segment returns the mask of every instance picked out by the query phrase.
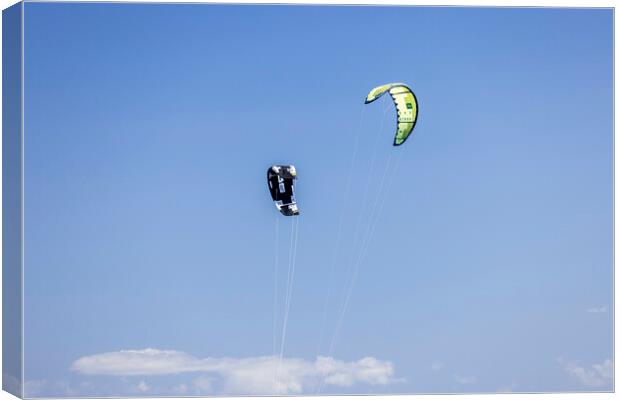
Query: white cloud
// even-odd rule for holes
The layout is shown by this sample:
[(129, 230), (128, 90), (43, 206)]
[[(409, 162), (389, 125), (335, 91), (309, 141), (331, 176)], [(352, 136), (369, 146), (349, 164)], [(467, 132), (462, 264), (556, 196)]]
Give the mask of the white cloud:
[(607, 311), (607, 306), (602, 306), (598, 307), (592, 307), (587, 309), (586, 312), (591, 313), (606, 313)]
[(138, 392), (143, 393), (149, 391), (150, 389), (149, 385), (143, 380), (142, 380), (135, 386), (135, 390)]
[(474, 376), (463, 376), (458, 374), (454, 374), (453, 377), (455, 381), (461, 384), (471, 384), (476, 382), (477, 380), (478, 379)]
[(445, 366), (443, 362), (439, 361), (434, 361), (431, 365), (431, 369), (434, 371), (438, 371), (442, 369)]
[(517, 383), (513, 381), (510, 385), (503, 386), (498, 389), (497, 392), (500, 393), (510, 393), (515, 391), (518, 387)]
[(143, 350), (123, 350), (116, 352), (104, 353), (80, 358), (72, 364), (71, 370), (88, 375), (116, 375), (120, 376), (141, 375), (151, 375), (170, 374), (203, 370), (199, 364), (202, 364), (202, 368), (209, 364), (210, 359), (199, 360), (186, 354), (181, 352), (152, 349), (145, 349)]
[(610, 386), (613, 378), (613, 364), (610, 359), (606, 359), (600, 364), (593, 364), (590, 368), (582, 366), (575, 362), (566, 362), (561, 358), (557, 360), (563, 365), (564, 369), (567, 373), (585, 386), (594, 387), (601, 387)]
[(203, 394), (207, 394), (212, 392), (212, 383), (210, 378), (208, 377), (202, 376), (198, 378), (197, 378), (193, 381), (193, 385), (195, 389), (197, 394), (201, 395)]
[(140, 376), (175, 374), (189, 372), (200, 372), (208, 374), (193, 381), (194, 390), (200, 393), (213, 393), (213, 379), (218, 377), (223, 392), (233, 394), (298, 394), (318, 386), (321, 381), (326, 385), (348, 387), (358, 384), (384, 385), (396, 382), (393, 365), (387, 361), (382, 361), (372, 357), (366, 357), (357, 361), (347, 362), (328, 357), (318, 357), (314, 362), (293, 358), (285, 358), (281, 360), (274, 356), (243, 358), (198, 358), (178, 351), (152, 349), (126, 350), (93, 355), (80, 358), (72, 364), (71, 369), (76, 372), (87, 375)]
[(173, 394), (182, 395), (180, 396), (187, 394), (187, 393), (189, 389), (187, 385), (183, 383), (181, 384), (179, 384), (173, 387), (172, 392)]

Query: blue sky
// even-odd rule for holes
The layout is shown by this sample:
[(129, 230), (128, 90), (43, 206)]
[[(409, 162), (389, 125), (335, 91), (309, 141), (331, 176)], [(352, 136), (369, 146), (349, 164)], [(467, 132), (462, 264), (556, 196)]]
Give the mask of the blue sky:
[[(612, 10), (600, 9), (262, 6), (26, 3), (25, 10), (25, 362), (26, 396), (49, 396), (314, 393), (326, 377), (321, 393), (400, 393), (611, 390), (612, 336)], [(281, 318), (292, 219), (279, 216), (268, 196), (265, 174), (268, 165), (294, 163), (298, 171), (299, 228), (295, 273), (283, 362), (273, 352), (275, 225), (279, 224), (278, 322)], [(402, 147), (393, 148), (394, 110), (386, 101), (364, 106), (362, 101), (371, 87), (394, 81), (409, 83), (421, 103), (414, 135)], [(375, 222), (332, 352), (327, 343), (333, 337), (346, 287), (374, 199), (386, 202)], [(272, 387), (264, 374), (279, 363), (284, 387)], [(392, 186), (379, 193), (384, 167)], [(356, 134), (360, 144), (349, 175)]]

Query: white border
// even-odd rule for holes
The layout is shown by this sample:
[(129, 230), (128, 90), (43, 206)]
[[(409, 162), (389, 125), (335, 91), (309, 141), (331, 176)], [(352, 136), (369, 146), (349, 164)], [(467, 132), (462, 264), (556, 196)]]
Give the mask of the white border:
[[(477, 0), (473, 3), (466, 0), (448, 0), (450, 1), (427, 0), (417, 3), (407, 0), (392, 0), (388, 1), (374, 0), (318, 0), (306, 1), (294, 0), (282, 1), (248, 0), (238, 1), (230, 0), (208, 1), (201, 2), (195, 1), (151, 0), (147, 1), (130, 1), (134, 3), (199, 3), (288, 4), (340, 5), (387, 5), (416, 6), (453, 6), (488, 7), (557, 7), (590, 8), (596, 7), (615, 8), (617, 2), (598, 0), (585, 1), (565, 0), (544, 0), (540, 1), (526, 0), (517, 1), (513, 0), (496, 1), (482, 0)], [(464, 398), (492, 397), (494, 399), (526, 400), (547, 399), (569, 399), (573, 400), (604, 399), (612, 399), (617, 397), (615, 393), (565, 393), (543, 394), (490, 394), (442, 395), (376, 395), (371, 398), (378, 400), (440, 400)], [(615, 61), (615, 43), (617, 43), (618, 35), (615, 29), (615, 15), (614, 17), (614, 90), (613, 94), (614, 106), (614, 130), (613, 147), (614, 153), (613, 170), (614, 189), (613, 236), (614, 246), (613, 251), (614, 269), (613, 273), (614, 285), (613, 297), (614, 307), (614, 361), (618, 359), (615, 345), (618, 333), (615, 327), (615, 312), (617, 308), (615, 290), (618, 283), (618, 278), (615, 273), (615, 249), (618, 244), (618, 239), (615, 231), (617, 224), (615, 209), (618, 205), (615, 190), (615, 177), (619, 175), (615, 161), (615, 154), (619, 148), (615, 138), (615, 116), (618, 111), (616, 99), (615, 82), (615, 76), (618, 71)], [(24, 130), (24, 54), (23, 50), (24, 42), (24, 7), (22, 3), (22, 20), (21, 33), (22, 39), (21, 128), (22, 174), (21, 191), (22, 201), (21, 230), (21, 261), (23, 267), (24, 257)], [(24, 362), (24, 308), (22, 307), (22, 375), (25, 379)], [(367, 397), (365, 396), (319, 396), (326, 400), (342, 400), (354, 397)], [(0, 7), (4, 9), (16, 3), (14, 0), (0, 0)], [(11, 399), (16, 397), (0, 390), (0, 400)], [(242, 397), (249, 400), (264, 400), (266, 397)], [(23, 286), (24, 270), (22, 267), (22, 306), (24, 293)], [(317, 397), (309, 396), (295, 396), (300, 399), (311, 399)], [(84, 2), (86, 1), (52, 0), (58, 2)], [(617, 382), (618, 376), (614, 367), (614, 382)], [(2, 191), (1, 181), (2, 177), (0, 164), (0, 195)], [(187, 399), (187, 397), (168, 397), (168, 399)], [(217, 397), (217, 399), (232, 399), (229, 397)], [(44, 1), (46, 0), (27, 0), (29, 2)], [(104, 1), (112, 3), (117, 3), (123, 1)], [(0, 43), (2, 33), (0, 20)], [(3, 145), (0, 140), (0, 154)], [(158, 399), (141, 397), (140, 399)], [(2, 61), (0, 52), (0, 65)], [(0, 331), (2, 323), (0, 318)], [(2, 254), (0, 248), (0, 260)], [(0, 208), (0, 218), (2, 212)], [(0, 240), (2, 235), (0, 230)]]

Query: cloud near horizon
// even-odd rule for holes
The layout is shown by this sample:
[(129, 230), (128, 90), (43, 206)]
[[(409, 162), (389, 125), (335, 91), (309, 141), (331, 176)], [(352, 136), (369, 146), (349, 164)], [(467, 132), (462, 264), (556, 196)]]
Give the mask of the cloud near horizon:
[(455, 381), (461, 384), (471, 384), (476, 382), (477, 380), (478, 379), (474, 376), (466, 376), (458, 374), (453, 374), (453, 377)]
[(606, 313), (607, 311), (607, 306), (602, 306), (598, 307), (592, 307), (587, 309), (586, 312), (591, 313)]
[(318, 356), (314, 362), (295, 358), (285, 358), (281, 360), (276, 356), (237, 358), (198, 358), (183, 352), (170, 350), (161, 350), (148, 348), (141, 350), (124, 350), (81, 357), (72, 363), (71, 370), (84, 375), (133, 376), (146, 376), (188, 373), (202, 373), (206, 376), (201, 381), (201, 386), (215, 392), (211, 384), (216, 380), (220, 383), (222, 392), (233, 394), (298, 394), (317, 387), (321, 384), (343, 387), (350, 387), (358, 384), (385, 385), (400, 381), (394, 377), (394, 368), (391, 362), (379, 360), (373, 357), (365, 357), (353, 362), (347, 362), (328, 357)]
[(431, 364), (431, 369), (434, 371), (438, 371), (442, 369), (445, 365), (442, 361), (437, 361), (439, 360), (435, 361)]
[(601, 364), (594, 364), (589, 367), (584, 367), (573, 361), (566, 362), (560, 357), (558, 361), (569, 375), (584, 385), (590, 387), (604, 387), (611, 386), (613, 379), (613, 362), (609, 359), (605, 359)]

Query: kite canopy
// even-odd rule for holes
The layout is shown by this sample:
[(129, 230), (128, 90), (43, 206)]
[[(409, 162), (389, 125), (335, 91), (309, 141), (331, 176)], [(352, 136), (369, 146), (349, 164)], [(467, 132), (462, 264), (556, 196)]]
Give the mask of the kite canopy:
[(300, 213), (296, 203), (294, 190), (295, 182), (297, 175), (295, 167), (292, 165), (274, 165), (268, 169), (267, 174), (268, 185), (271, 196), (277, 209), (285, 216), (296, 216)]
[(413, 130), (417, 120), (418, 106), (416, 97), (409, 87), (402, 83), (390, 83), (372, 89), (366, 98), (365, 104), (371, 103), (379, 98), (387, 92), (391, 95), (397, 110), (397, 128), (393, 146), (399, 146), (405, 142)]

